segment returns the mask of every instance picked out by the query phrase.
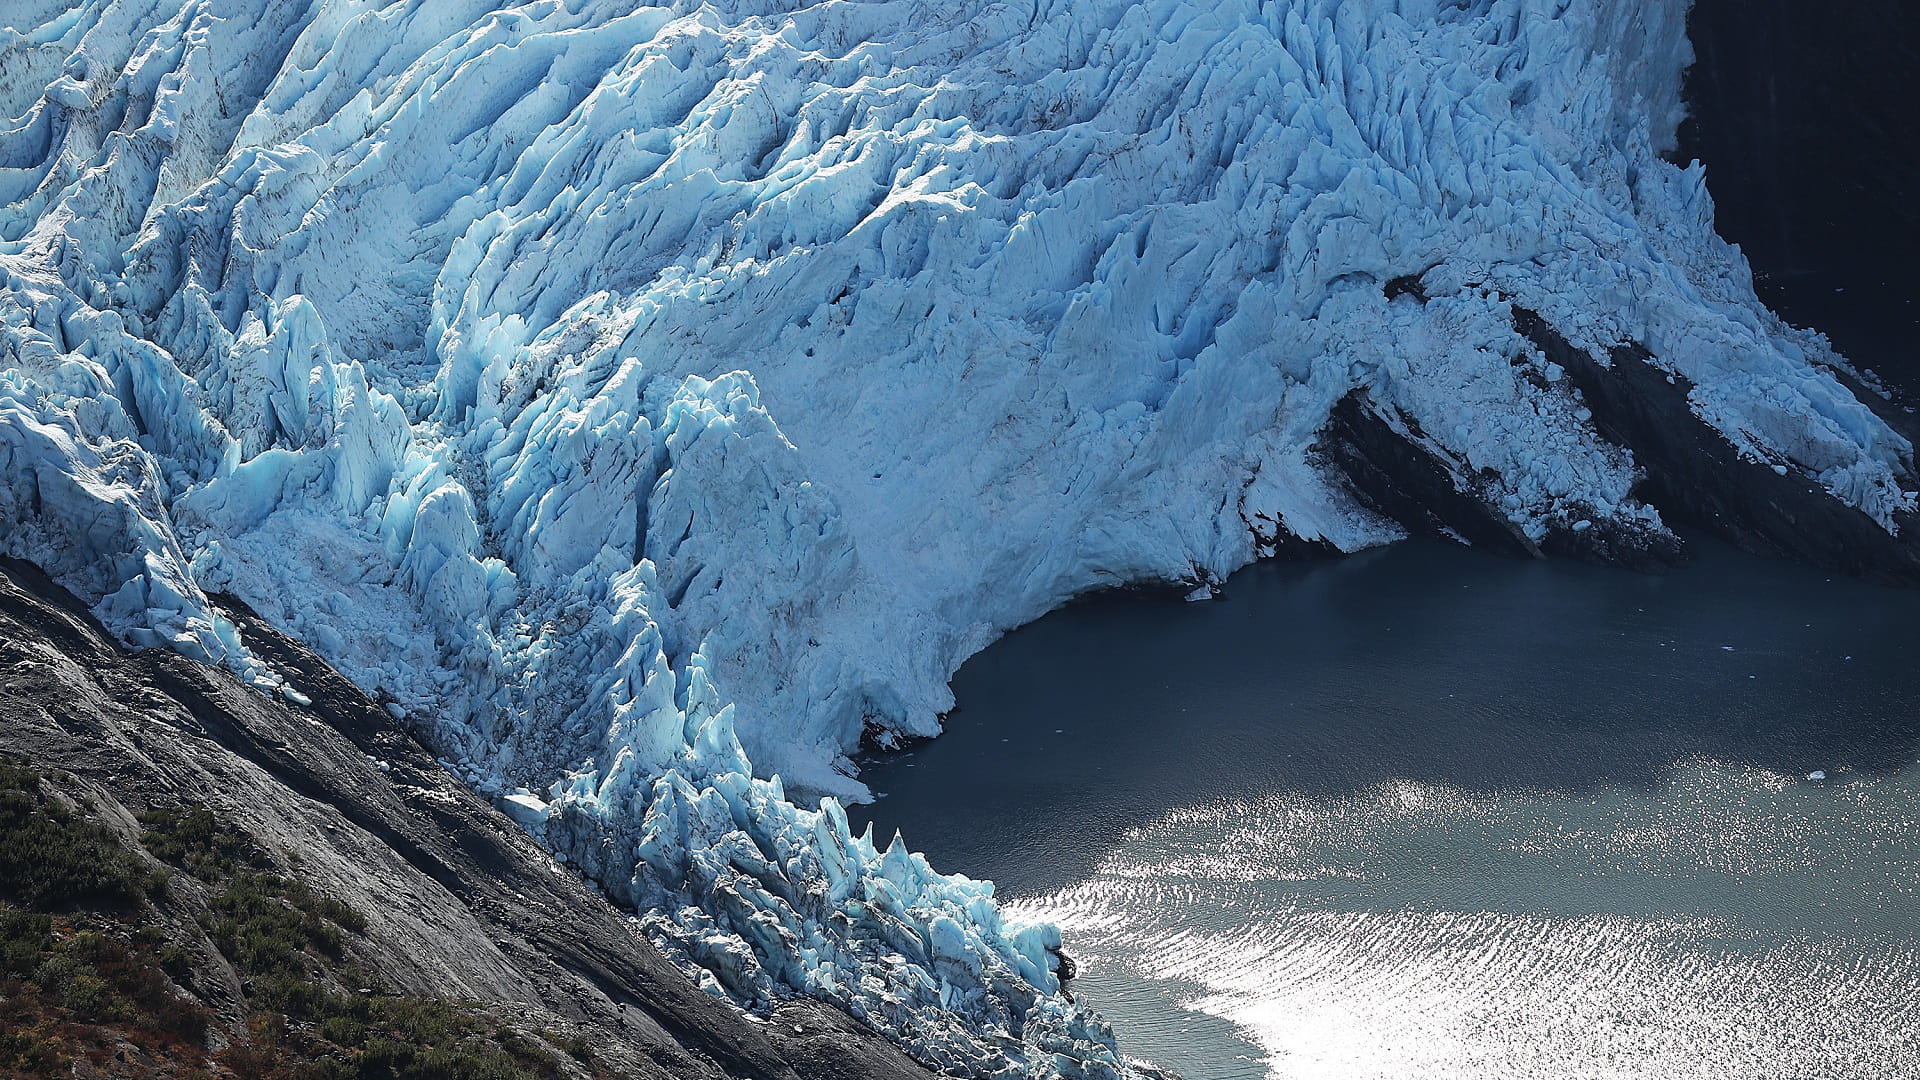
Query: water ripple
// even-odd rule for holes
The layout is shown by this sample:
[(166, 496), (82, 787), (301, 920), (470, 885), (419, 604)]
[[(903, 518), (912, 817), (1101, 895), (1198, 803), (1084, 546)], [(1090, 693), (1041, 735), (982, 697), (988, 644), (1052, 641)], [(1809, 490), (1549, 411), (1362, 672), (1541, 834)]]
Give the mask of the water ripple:
[[(1578, 797), (1539, 792), (1473, 793), (1397, 780), (1336, 801), (1281, 794), (1180, 808), (1132, 831), (1089, 880), (1021, 903), (1022, 913), (1054, 919), (1087, 948), (1083, 991), (1128, 1033), (1133, 1051), (1177, 1060), (1192, 1080), (1451, 1078), (1846, 1078), (1920, 1077), (1920, 860), (1920, 782), (1915, 772), (1825, 786), (1794, 782), (1755, 768), (1697, 761), (1679, 770), (1662, 792), (1602, 790)], [(1195, 1045), (1213, 1048), (1212, 1060), (1192, 1061)]]

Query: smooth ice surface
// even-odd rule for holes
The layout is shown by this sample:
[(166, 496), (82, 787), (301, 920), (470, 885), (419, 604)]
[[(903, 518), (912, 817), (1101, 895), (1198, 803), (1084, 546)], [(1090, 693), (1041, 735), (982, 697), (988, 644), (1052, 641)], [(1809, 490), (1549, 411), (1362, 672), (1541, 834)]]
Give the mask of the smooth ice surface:
[[(206, 599), (234, 593), (418, 724), (437, 751), (549, 841), (648, 918), (709, 986), (749, 1004), (796, 989), (841, 1001), (940, 1065), (971, 1073), (1114, 1072), (1120, 1061), (1097, 1022), (1061, 1002), (1041, 964), (1051, 928), (1005, 920), (984, 885), (941, 877), (903, 850), (859, 842), (815, 796), (864, 797), (846, 756), (862, 737), (934, 734), (958, 663), (1003, 632), (1089, 589), (1128, 582), (1214, 582), (1287, 533), (1353, 551), (1397, 534), (1353, 504), (1308, 452), (1333, 403), (1355, 387), (1400, 410), (1473, 471), (1529, 536), (1583, 521), (1663, 527), (1630, 493), (1636, 471), (1510, 322), (1521, 303), (1591, 350), (1634, 339), (1692, 385), (1695, 410), (1750, 456), (1808, 475), (1887, 526), (1914, 498), (1894, 481), (1909, 448), (1815, 364), (1836, 361), (1818, 336), (1786, 329), (1755, 301), (1743, 259), (1714, 236), (1701, 172), (1662, 162), (1678, 119), (1684, 4), (1546, 0), (819, 2), (78, 0), (26, 0), (0, 14), (0, 513), (6, 553), (40, 561), (132, 643), (170, 645), (278, 686)], [(1409, 274), (1431, 299), (1387, 299), (1382, 283)]]

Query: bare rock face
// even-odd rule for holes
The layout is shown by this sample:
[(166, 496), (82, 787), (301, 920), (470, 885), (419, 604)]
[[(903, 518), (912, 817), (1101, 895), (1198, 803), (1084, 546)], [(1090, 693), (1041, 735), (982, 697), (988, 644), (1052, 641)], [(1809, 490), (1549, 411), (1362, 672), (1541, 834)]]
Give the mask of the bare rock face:
[[(1697, 415), (1688, 402), (1692, 387), (1684, 377), (1661, 369), (1643, 346), (1628, 342), (1599, 357), (1572, 345), (1534, 312), (1516, 308), (1514, 325), (1552, 362), (1564, 369), (1592, 412), (1596, 427), (1611, 443), (1630, 448), (1646, 476), (1635, 492), (1672, 520), (1698, 527), (1754, 553), (1791, 559), (1885, 582), (1920, 583), (1920, 551), (1910, 512), (1898, 513), (1894, 532), (1844, 502), (1786, 459), (1768, 460), (1741, 450)], [(1895, 430), (1911, 439), (1911, 420), (1878, 393), (1839, 367), (1830, 371)]]
[[(1740, 444), (1702, 419), (1693, 403), (1693, 384), (1634, 341), (1597, 353), (1573, 344), (1535, 311), (1515, 305), (1512, 323), (1538, 363), (1565, 377), (1567, 391), (1604, 441), (1631, 456), (1638, 478), (1631, 494), (1669, 522), (1708, 532), (1745, 550), (1890, 583), (1920, 583), (1920, 553), (1910, 511), (1897, 511), (1889, 528), (1847, 502), (1787, 455), (1767, 455)], [(1595, 513), (1587, 519), (1568, 513), (1536, 539), (1503, 513), (1498, 484), (1428, 434), (1408, 413), (1357, 389), (1337, 403), (1315, 449), (1322, 462), (1338, 471), (1356, 501), (1415, 534), (1446, 537), (1516, 557), (1563, 555), (1648, 571), (1678, 564), (1687, 558), (1682, 540), (1664, 528)], [(1839, 363), (1821, 369), (1898, 436), (1912, 442), (1919, 433), (1912, 416), (1862, 376)], [(1919, 483), (1905, 458), (1897, 477), (1909, 488)]]
[[(366, 929), (349, 943), (351, 958), (403, 992), (476, 1003), (528, 1030), (569, 1033), (620, 1075), (681, 1080), (727, 1077), (875, 1080), (931, 1075), (842, 1012), (805, 999), (783, 1003), (767, 1018), (754, 1018), (699, 990), (638, 933), (633, 922), (540, 849), (514, 824), (450, 775), (381, 708), (308, 652), (237, 611), (234, 615), (314, 703), (307, 709), (265, 696), (224, 672), (158, 649), (126, 654), (73, 599), (33, 568), (10, 560), (0, 567), (0, 754), (16, 755), (59, 775), (66, 794), (85, 798), (100, 821), (137, 838), (137, 814), (154, 807), (206, 804), (319, 894), (366, 915)], [(243, 1030), (238, 980), (231, 975), (193, 979), (196, 999), (215, 1014), (214, 1041)], [(177, 924), (177, 941), (208, 951), (192, 917), (196, 890), (176, 885), (159, 913)]]

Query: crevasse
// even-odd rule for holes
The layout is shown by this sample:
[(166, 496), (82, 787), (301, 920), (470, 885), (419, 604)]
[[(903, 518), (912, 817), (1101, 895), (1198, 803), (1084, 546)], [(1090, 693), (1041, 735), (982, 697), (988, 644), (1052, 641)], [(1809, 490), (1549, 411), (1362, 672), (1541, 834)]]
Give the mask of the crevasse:
[[(836, 799), (865, 797), (846, 757), (862, 739), (934, 735), (957, 664), (1001, 633), (1087, 590), (1127, 583), (1216, 581), (1286, 535), (1353, 551), (1399, 534), (1356, 502), (1312, 450), (1334, 404), (1356, 387), (1395, 407), (1485, 480), (1503, 512), (1531, 537), (1585, 521), (1665, 528), (1631, 493), (1637, 470), (1511, 320), (1520, 303), (1586, 349), (1637, 340), (1693, 388), (1692, 408), (1744, 452), (1792, 464), (1885, 526), (1915, 503), (1897, 480), (1910, 447), (1833, 380), (1825, 340), (1784, 326), (1755, 300), (1744, 259), (1715, 236), (1701, 168), (1669, 164), (1687, 48), (1682, 0), (804, 2), (25, 0), (0, 13), (0, 502), (5, 553), (41, 562), (132, 644), (166, 644), (298, 697), (252, 656), (207, 593), (232, 593), (410, 718), (441, 755), (646, 922), (704, 986), (749, 1005), (798, 991), (839, 1002), (936, 1065), (979, 1076), (1117, 1075), (1129, 1071), (1104, 1024), (1055, 995), (1043, 952), (1058, 932), (1003, 919), (988, 884), (938, 875), (903, 846), (850, 835)], [(1427, 303), (1396, 302), (1381, 283), (1418, 274)]]

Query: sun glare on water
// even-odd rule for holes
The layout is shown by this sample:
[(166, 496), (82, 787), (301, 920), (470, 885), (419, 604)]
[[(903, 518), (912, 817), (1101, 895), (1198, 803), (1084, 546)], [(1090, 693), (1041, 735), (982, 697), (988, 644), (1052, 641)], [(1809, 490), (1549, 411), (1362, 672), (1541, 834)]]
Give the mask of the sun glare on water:
[(1827, 784), (1793, 780), (1752, 768), (1699, 761), (1681, 768), (1659, 791), (1600, 789), (1588, 794), (1473, 793), (1400, 781), (1325, 802), (1287, 795), (1179, 810), (1133, 832), (1090, 881), (1018, 904), (1022, 916), (1052, 918), (1089, 949), (1082, 992), (1130, 1035), (1129, 1048), (1197, 1080), (1448, 1080), (1452, 1078), (1869, 1078), (1920, 1075), (1920, 844), (1909, 822), (1920, 816), (1918, 771)]

